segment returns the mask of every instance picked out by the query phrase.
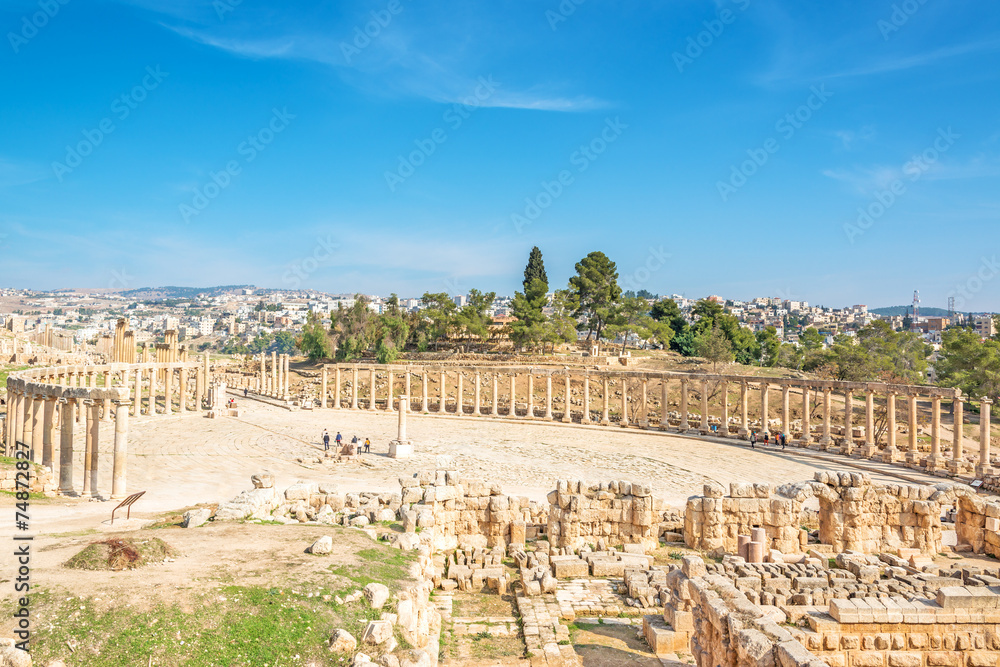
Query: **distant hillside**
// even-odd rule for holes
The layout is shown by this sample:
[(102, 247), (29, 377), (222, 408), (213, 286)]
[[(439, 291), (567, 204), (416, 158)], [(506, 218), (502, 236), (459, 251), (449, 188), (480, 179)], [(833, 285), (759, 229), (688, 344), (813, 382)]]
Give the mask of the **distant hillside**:
[(165, 286), (161, 287), (145, 287), (121, 292), (122, 296), (139, 300), (172, 299), (190, 299), (201, 295), (216, 296), (245, 289), (256, 289), (251, 285), (229, 285), (203, 288), (191, 287)]
[[(910, 313), (912, 306), (893, 306), (873, 309), (869, 309), (869, 312), (883, 317), (904, 316)], [(922, 316), (937, 317), (947, 317), (949, 313), (946, 309), (927, 307), (921, 307), (919, 312)]]

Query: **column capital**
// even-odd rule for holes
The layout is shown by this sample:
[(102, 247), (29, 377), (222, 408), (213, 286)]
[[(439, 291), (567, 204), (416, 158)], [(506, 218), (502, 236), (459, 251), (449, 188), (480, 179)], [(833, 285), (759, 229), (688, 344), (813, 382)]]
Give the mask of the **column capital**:
[(982, 404), (990, 405), (994, 403), (994, 401), (990, 398), (986, 397), (982, 397), (979, 402)]

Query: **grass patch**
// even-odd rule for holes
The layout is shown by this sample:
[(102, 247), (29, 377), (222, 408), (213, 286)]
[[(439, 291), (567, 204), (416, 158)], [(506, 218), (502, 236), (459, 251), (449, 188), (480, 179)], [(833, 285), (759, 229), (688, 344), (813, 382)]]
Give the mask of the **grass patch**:
[(513, 596), (509, 595), (456, 593), (453, 597), (453, 605), (452, 616), (459, 618), (470, 618), (491, 617), (495, 618), (516, 617), (513, 608)]
[(333, 574), (348, 580), (360, 587), (374, 582), (384, 584), (394, 591), (399, 590), (399, 583), (410, 579), (409, 568), (410, 564), (416, 560), (416, 552), (405, 551), (378, 545), (370, 548), (358, 550), (354, 555), (365, 563), (358, 565), (332, 565), (329, 569)]
[(158, 538), (151, 538), (143, 540), (111, 538), (106, 540), (91, 543), (67, 561), (64, 566), (71, 569), (117, 571), (137, 568), (155, 562), (162, 562), (165, 558), (177, 555), (174, 549)]
[[(47, 500), (50, 499), (42, 493), (38, 492), (28, 492), (29, 500)], [(16, 491), (0, 490), (0, 497), (10, 497), (15, 498), (17, 493)]]
[(471, 641), (469, 645), (469, 650), (471, 657), (480, 660), (485, 660), (515, 657), (523, 657), (525, 653), (525, 646), (519, 637), (495, 637), (483, 632), (471, 637)]
[(67, 646), (73, 647), (72, 664), (77, 667), (111, 667), (146, 664), (193, 667), (228, 666), (300, 666), (314, 660), (316, 664), (332, 664), (326, 645), (333, 628), (342, 627), (358, 637), (368, 614), (364, 602), (339, 606), (317, 595), (309, 596), (275, 588), (226, 586), (206, 594), (187, 612), (174, 605), (159, 605), (146, 611), (118, 608), (101, 612), (91, 599), (71, 598), (44, 590), (35, 594), (32, 604), (40, 622), (35, 626), (32, 657), (36, 664), (45, 664), (48, 660), (67, 657)]

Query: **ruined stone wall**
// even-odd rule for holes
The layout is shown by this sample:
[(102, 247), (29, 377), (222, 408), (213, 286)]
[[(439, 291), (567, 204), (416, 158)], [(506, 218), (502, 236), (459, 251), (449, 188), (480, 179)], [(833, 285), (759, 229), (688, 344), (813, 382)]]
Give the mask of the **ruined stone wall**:
[(401, 478), (402, 503), (411, 507), (403, 513), (404, 530), (414, 532), (417, 528), (432, 530), (432, 545), (436, 550), (466, 549), (502, 547), (510, 543), (523, 545), (527, 537), (534, 537), (542, 533), (548, 520), (549, 508), (547, 504), (535, 502), (523, 497), (505, 495), (498, 483), (488, 484), (474, 480), (462, 480), (456, 471), (425, 471), (411, 478)]
[(992, 589), (984, 586), (972, 587), (954, 586), (939, 589), (936, 599), (872, 598), (831, 601), (829, 615), (809, 616), (809, 628), (802, 634), (806, 647), (833, 667), (994, 667), (1000, 662), (1000, 636), (997, 632), (1000, 621), (1000, 596)]
[(726, 497), (724, 488), (715, 482), (704, 485), (704, 496), (690, 498), (686, 506), (684, 535), (686, 544), (691, 548), (708, 551), (722, 548), (728, 553), (737, 553), (737, 536), (750, 534), (752, 527), (764, 528), (769, 541), (765, 548), (778, 550), (784, 553), (800, 553), (803, 549), (799, 530), (802, 501), (797, 493), (787, 496), (780, 492), (772, 496), (770, 484), (734, 483), (730, 485), (730, 494)]
[(806, 549), (801, 528), (803, 503), (813, 496), (819, 500), (820, 541), (833, 547), (834, 552), (851, 551), (870, 554), (907, 548), (919, 549), (922, 554), (940, 553), (942, 532), (940, 520), (943, 507), (971, 490), (963, 485), (942, 483), (932, 487), (901, 484), (880, 485), (872, 484), (866, 473), (835, 473), (817, 472), (814, 481), (779, 486), (771, 496), (769, 485), (731, 484), (729, 497), (724, 497), (722, 486), (713, 483), (705, 485), (704, 496), (688, 499), (685, 521), (685, 541), (689, 547), (704, 550), (723, 548), (728, 553), (737, 553), (737, 535), (746, 535), (755, 527), (764, 528), (769, 541), (765, 548), (787, 553), (800, 553)]
[(991, 502), (972, 493), (966, 493), (957, 497), (957, 504), (956, 531), (958, 544), (970, 545), (971, 549), (976, 553), (983, 553), (1000, 558), (1000, 502)]
[[(54, 496), (58, 486), (53, 479), (51, 469), (34, 463), (29, 463), (31, 470), (29, 484), (29, 491), (35, 493), (41, 493), (47, 496)], [(0, 468), (0, 490), (11, 492), (17, 492), (17, 473), (16, 464), (2, 464)]]
[(548, 519), (548, 534), (551, 545), (556, 548), (578, 549), (585, 544), (596, 545), (598, 541), (610, 544), (641, 544), (654, 548), (658, 543), (658, 531), (659, 518), (654, 519), (652, 491), (647, 484), (612, 481), (586, 487), (585, 482), (561, 480), (557, 482), (557, 489), (549, 493), (548, 498), (551, 508)]

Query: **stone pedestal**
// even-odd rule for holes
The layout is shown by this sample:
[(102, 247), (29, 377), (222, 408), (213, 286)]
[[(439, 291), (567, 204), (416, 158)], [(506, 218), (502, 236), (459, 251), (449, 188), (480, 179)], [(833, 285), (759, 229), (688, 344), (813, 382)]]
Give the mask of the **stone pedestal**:
[(881, 454), (881, 460), (885, 463), (894, 463), (901, 460), (901, 451), (890, 445), (883, 450)]
[(406, 416), (409, 410), (409, 396), (400, 396), (398, 414), (398, 427), (397, 438), (390, 442), (389, 451), (390, 458), (408, 458), (412, 456), (414, 450), (412, 441), (407, 438), (406, 423)]

